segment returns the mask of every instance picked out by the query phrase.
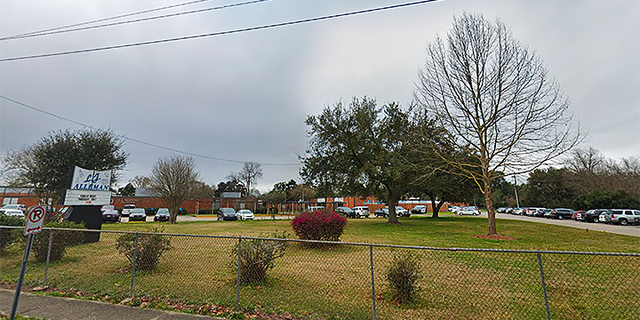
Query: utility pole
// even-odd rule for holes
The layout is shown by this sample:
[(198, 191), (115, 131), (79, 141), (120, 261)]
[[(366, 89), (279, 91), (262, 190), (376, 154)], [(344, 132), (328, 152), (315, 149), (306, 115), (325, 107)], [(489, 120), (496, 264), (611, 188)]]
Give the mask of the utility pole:
[(516, 204), (518, 208), (520, 208), (519, 197), (518, 193), (517, 184), (516, 176), (514, 174), (514, 186), (515, 190)]

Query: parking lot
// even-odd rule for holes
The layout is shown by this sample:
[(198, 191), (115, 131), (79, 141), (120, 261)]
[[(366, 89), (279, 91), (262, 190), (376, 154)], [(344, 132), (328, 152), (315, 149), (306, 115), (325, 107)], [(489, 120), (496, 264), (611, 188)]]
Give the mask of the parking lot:
[[(496, 219), (505, 219), (529, 221), (533, 222), (557, 225), (606, 232), (640, 237), (640, 226), (629, 225), (625, 226), (601, 223), (593, 223), (578, 221), (567, 219), (562, 220), (556, 219), (551, 219), (510, 214), (506, 213), (496, 213)], [(482, 212), (479, 218), (488, 218), (487, 212)]]

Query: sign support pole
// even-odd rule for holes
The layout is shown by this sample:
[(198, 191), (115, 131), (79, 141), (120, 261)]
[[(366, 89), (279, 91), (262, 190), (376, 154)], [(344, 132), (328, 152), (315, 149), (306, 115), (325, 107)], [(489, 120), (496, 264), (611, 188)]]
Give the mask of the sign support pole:
[(14, 297), (11, 311), (10, 316), (10, 320), (14, 320), (16, 315), (19, 299), (24, 278), (26, 271), (27, 265), (32, 247), (33, 242), (34, 234), (29, 234), (27, 237), (27, 242), (25, 246), (25, 251), (23, 259), (20, 273), (15, 293)]

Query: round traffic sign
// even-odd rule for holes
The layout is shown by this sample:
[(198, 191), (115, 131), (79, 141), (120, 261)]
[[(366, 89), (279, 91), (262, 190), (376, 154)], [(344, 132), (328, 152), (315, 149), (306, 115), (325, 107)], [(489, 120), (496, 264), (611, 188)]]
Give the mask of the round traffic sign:
[(38, 206), (32, 210), (29, 216), (29, 220), (33, 223), (36, 223), (42, 220), (45, 216), (45, 211), (43, 208), (43, 207)]

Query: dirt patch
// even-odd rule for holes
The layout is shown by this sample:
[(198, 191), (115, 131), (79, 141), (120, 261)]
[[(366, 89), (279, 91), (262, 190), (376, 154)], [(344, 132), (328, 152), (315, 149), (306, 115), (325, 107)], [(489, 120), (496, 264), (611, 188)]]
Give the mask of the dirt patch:
[(505, 240), (513, 241), (517, 240), (513, 237), (509, 236), (504, 236), (495, 234), (493, 235), (477, 235), (472, 237), (488, 240)]

